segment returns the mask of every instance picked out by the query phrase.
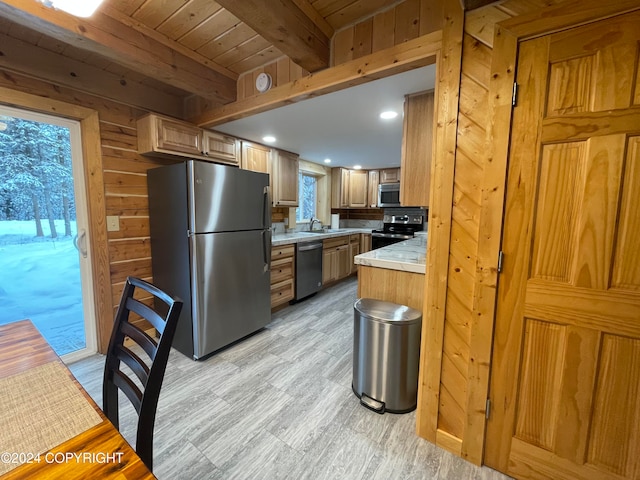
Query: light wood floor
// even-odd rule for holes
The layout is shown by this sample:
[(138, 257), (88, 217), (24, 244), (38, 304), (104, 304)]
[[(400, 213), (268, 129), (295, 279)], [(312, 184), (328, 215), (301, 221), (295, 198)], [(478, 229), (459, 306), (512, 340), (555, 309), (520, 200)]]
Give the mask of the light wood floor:
[[(352, 278), (324, 290), (314, 297), (275, 313), (271, 324), (256, 335), (201, 362), (195, 362), (173, 350), (171, 354), (159, 402), (155, 431), (154, 472), (160, 480), (233, 479), (378, 479), (382, 480), (399, 479), (505, 479), (509, 478), (486, 467), (478, 468), (415, 436), (415, 413), (378, 415), (361, 406), (351, 389), (352, 372), (353, 304), (356, 298), (356, 279)], [(71, 370), (98, 404), (102, 406), (101, 391), (103, 356), (97, 355), (70, 365)], [(121, 431), (131, 444), (135, 440), (133, 407), (121, 407)]]

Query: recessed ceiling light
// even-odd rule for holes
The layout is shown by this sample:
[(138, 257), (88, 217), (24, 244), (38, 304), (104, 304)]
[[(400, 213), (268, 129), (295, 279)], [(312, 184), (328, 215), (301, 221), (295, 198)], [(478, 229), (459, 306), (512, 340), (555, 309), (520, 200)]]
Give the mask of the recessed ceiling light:
[(383, 119), (387, 120), (396, 118), (398, 115), (398, 113), (394, 111), (385, 111), (381, 113), (380, 114), (380, 118)]
[(276, 141), (276, 139), (275, 137), (271, 135), (267, 135), (262, 138), (263, 141), (268, 143), (272, 143)]
[(355, 165), (354, 164), (353, 169), (358, 170), (362, 169), (362, 166), (360, 165)]
[(324, 161), (324, 163), (328, 163), (327, 164), (331, 163), (331, 159), (329, 158), (325, 158)]

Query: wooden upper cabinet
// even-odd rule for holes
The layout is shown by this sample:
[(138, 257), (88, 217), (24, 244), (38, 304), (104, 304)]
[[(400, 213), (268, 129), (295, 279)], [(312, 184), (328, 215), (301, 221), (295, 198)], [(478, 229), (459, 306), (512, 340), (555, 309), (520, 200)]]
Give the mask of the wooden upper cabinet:
[(387, 168), (379, 171), (379, 183), (383, 184), (386, 183), (396, 183), (400, 182), (401, 178), (400, 168)]
[(368, 207), (368, 191), (367, 187), (368, 179), (368, 172), (364, 170), (352, 170), (349, 175), (349, 207), (360, 208)]
[(205, 156), (211, 157), (216, 159), (225, 160), (231, 163), (238, 164), (238, 142), (235, 138), (220, 133), (207, 130), (202, 130), (202, 149)]
[(299, 157), (295, 154), (278, 150), (274, 150), (272, 158), (272, 182), (273, 190), (272, 194), (274, 206), (293, 207), (298, 207), (298, 183)]
[(331, 196), (331, 208), (349, 208), (349, 182), (350, 170), (342, 168), (333, 168), (332, 171)]
[(202, 137), (199, 128), (189, 125), (161, 118), (157, 118), (155, 128), (157, 137), (157, 148), (174, 152), (198, 155), (202, 155)]
[(244, 141), (242, 141), (241, 154), (241, 168), (254, 171), (271, 174), (271, 148), (262, 145)]
[(367, 188), (368, 192), (368, 207), (377, 207), (378, 197), (379, 174), (379, 170), (368, 170), (368, 184)]
[(147, 155), (168, 156), (178, 156), (234, 164), (238, 164), (237, 142), (235, 138), (218, 133), (201, 129), (189, 123), (155, 114), (149, 114), (142, 117), (137, 121), (138, 149), (139, 153)]
[(402, 206), (416, 206), (429, 207), (430, 175), (433, 140), (434, 96), (433, 90), (421, 93), (406, 96), (404, 106), (404, 121), (401, 166), (401, 189), (400, 198)]
[(363, 208), (368, 206), (368, 192), (367, 188), (368, 180), (368, 172), (365, 170), (352, 170), (339, 167), (332, 169), (332, 181), (331, 208)]

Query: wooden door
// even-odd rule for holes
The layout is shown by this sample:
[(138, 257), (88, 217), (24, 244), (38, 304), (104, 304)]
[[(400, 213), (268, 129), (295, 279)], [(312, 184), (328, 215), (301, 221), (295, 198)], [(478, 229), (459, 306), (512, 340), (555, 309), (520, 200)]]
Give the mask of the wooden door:
[(514, 110), (503, 241), (504, 263), (499, 288), (490, 391), (491, 412), (487, 427), (485, 463), (519, 478), (554, 479), (640, 479), (640, 75), (638, 67), (640, 52), (640, 12), (635, 12), (521, 43), (517, 69), (518, 103)]

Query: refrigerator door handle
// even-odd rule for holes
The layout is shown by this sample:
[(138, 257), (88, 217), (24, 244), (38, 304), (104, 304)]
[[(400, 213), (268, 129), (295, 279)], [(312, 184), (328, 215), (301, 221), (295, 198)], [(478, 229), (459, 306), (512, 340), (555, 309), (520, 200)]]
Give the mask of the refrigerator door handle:
[(267, 228), (271, 225), (271, 221), (269, 209), (270, 203), (270, 187), (265, 185), (263, 192), (263, 228)]
[(267, 273), (270, 269), (271, 257), (271, 233), (270, 229), (262, 230), (263, 256), (264, 265), (263, 268), (263, 272)]

